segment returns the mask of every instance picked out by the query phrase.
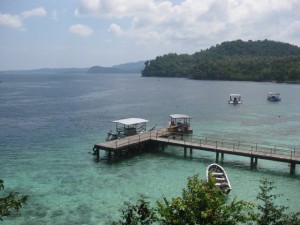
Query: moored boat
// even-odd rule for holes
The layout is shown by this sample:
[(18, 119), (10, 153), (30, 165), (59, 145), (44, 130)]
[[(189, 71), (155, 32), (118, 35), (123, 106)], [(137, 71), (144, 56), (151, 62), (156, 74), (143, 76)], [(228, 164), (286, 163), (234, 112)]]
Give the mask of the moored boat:
[(281, 101), (280, 94), (281, 93), (273, 92), (268, 92), (267, 95), (267, 100), (270, 101)]
[(228, 102), (230, 104), (241, 104), (242, 103), (241, 96), (240, 94), (230, 94)]
[(231, 191), (231, 185), (229, 181), (228, 177), (224, 169), (219, 165), (215, 163), (208, 165), (206, 172), (206, 177), (208, 181), (211, 178), (215, 180), (217, 186), (227, 194)]
[(168, 132), (181, 133), (186, 133), (184, 134), (192, 133), (193, 131), (190, 126), (190, 123), (191, 117), (187, 115), (181, 114), (171, 114), (170, 117), (169, 123), (167, 129)]
[(146, 131), (146, 125), (148, 121), (148, 120), (143, 119), (139, 118), (126, 118), (128, 119), (124, 119), (112, 121), (112, 122), (116, 124), (116, 130), (114, 134), (111, 130), (107, 135), (106, 141), (109, 141), (133, 135), (140, 133), (142, 133)]

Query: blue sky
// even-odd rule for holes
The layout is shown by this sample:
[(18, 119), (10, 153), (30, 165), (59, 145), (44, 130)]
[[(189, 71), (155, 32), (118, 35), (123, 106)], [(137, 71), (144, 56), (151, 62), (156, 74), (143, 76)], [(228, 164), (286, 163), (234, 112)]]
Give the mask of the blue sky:
[(294, 0), (157, 0), (0, 0), (0, 70), (76, 67), (80, 68), (98, 65), (103, 66), (110, 66), (130, 62), (152, 59), (157, 56), (172, 53), (186, 53), (191, 54), (195, 52), (223, 42), (239, 39), (246, 40), (262, 40), (266, 39), (285, 42), (300, 46), (300, 0)]

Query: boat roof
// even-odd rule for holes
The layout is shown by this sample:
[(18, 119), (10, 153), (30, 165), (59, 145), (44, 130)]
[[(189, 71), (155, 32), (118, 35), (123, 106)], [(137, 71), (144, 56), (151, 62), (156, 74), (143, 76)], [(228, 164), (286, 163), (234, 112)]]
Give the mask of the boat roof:
[(176, 119), (181, 119), (188, 118), (192, 118), (190, 116), (182, 114), (171, 114), (170, 117)]
[(128, 119), (124, 119), (112, 121), (112, 122), (117, 123), (123, 124), (126, 125), (134, 125), (143, 123), (147, 123), (149, 121), (141, 118), (126, 118)]
[(242, 96), (239, 94), (230, 94), (230, 96)]
[(280, 93), (276, 92), (268, 92), (268, 95), (280, 95)]

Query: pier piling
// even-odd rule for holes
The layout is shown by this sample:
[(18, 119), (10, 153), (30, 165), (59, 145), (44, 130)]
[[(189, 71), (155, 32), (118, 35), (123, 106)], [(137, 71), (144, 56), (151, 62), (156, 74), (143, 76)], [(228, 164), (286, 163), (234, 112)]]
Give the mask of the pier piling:
[(219, 151), (216, 151), (216, 158), (215, 162), (218, 163), (219, 161)]
[(290, 148), (271, 145), (252, 143), (244, 141), (229, 140), (210, 137), (211, 138), (198, 136), (193, 134), (192, 138), (181, 134), (171, 133), (165, 129), (161, 129), (150, 132), (146, 132), (142, 134), (130, 136), (125, 138), (119, 139), (98, 144), (95, 144), (93, 151), (98, 161), (100, 158), (100, 150), (104, 150), (108, 155), (109, 160), (112, 156), (118, 158), (121, 154), (121, 152), (126, 152), (130, 156), (137, 152), (142, 152), (145, 150), (165, 150), (166, 146), (175, 146), (182, 148), (184, 152), (184, 157), (187, 157), (187, 147), (190, 151), (190, 156), (192, 156), (194, 150), (201, 150), (215, 153), (215, 162), (223, 161), (225, 153), (227, 154), (246, 157), (250, 157), (250, 165), (251, 169), (257, 168), (258, 158), (268, 160), (288, 163), (290, 166), (290, 174), (295, 174), (296, 170), (296, 164), (300, 164), (300, 152), (293, 147)]
[(291, 163), (290, 166), (290, 174), (293, 175), (295, 174), (296, 164), (295, 163)]

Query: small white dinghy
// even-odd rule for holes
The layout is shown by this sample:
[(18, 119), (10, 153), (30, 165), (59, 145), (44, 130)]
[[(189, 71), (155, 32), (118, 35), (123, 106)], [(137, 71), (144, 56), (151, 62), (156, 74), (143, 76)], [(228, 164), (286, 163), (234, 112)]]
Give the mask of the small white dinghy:
[(229, 181), (228, 177), (224, 169), (219, 165), (215, 163), (208, 165), (206, 172), (206, 176), (207, 180), (211, 177), (216, 181), (216, 185), (227, 194), (231, 191), (231, 185)]

